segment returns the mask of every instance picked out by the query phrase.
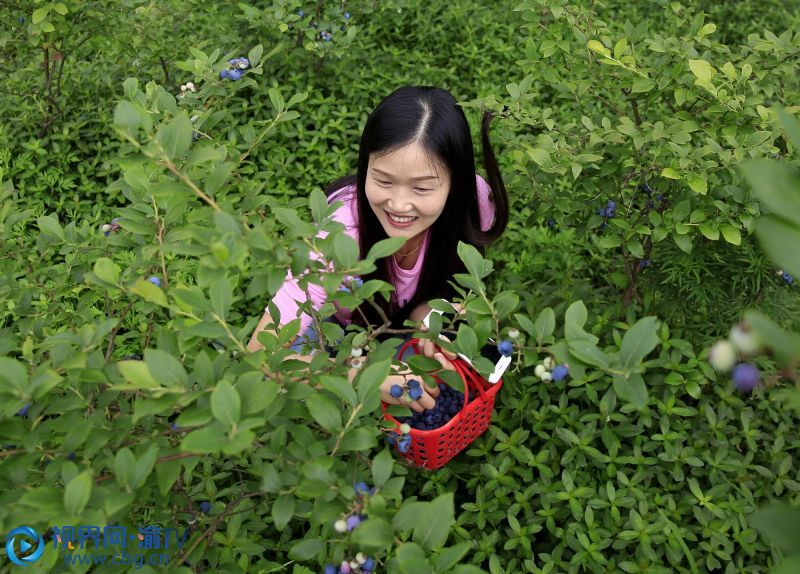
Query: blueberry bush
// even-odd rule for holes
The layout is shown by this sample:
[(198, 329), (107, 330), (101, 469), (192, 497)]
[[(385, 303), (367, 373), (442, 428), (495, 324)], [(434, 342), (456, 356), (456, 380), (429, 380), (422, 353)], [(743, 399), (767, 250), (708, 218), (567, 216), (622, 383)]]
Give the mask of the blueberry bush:
[[(12, 2), (0, 38), (9, 53), (0, 110), (0, 532), (27, 523), (46, 536), (47, 551), (27, 572), (88, 572), (92, 565), (66, 564), (51, 541), (62, 524), (176, 527), (184, 538), (167, 565), (121, 565), (116, 571), (349, 573), (795, 572), (800, 501), (798, 356), (798, 148), (796, 64), (800, 38), (789, 17), (766, 9), (761, 21), (784, 29), (748, 29), (748, 20), (714, 20), (695, 7), (675, 2), (636, 3), (628, 16), (617, 2), (354, 2), (296, 1), (223, 5), (168, 1), (106, 16), (111, 2)], [(321, 188), (354, 168), (361, 125), (379, 99), (402, 83), (441, 84), (459, 98), (474, 128), (483, 108), (498, 114), (492, 133), (513, 207), (508, 230), (484, 255), (462, 243), (457, 251), (468, 272), (453, 278), (467, 315), (458, 324), (443, 305), (425, 333), (408, 323), (404, 332), (435, 340), (443, 332), (485, 377), (491, 366), (479, 351), (490, 337), (512, 358), (488, 431), (440, 470), (411, 468), (397, 452), (408, 448), (411, 432), (440, 426), (463, 400), (463, 383), (449, 372), (441, 375), (444, 399), (438, 410), (393, 424), (384, 422), (378, 387), (395, 364), (400, 336), (326, 323), (338, 304), (351, 308), (390, 295), (390, 284), (354, 281), (401, 246), (385, 239), (363, 255), (336, 220)], [(319, 350), (308, 364), (288, 357), (300, 320), (259, 336), (265, 350), (250, 354), (244, 345), (288, 269), (324, 286), (330, 301), (312, 314), (326, 340), (342, 340), (333, 351)], [(408, 358), (418, 384), (432, 384), (432, 360)], [(63, 87), (41, 85), (53, 65)]]

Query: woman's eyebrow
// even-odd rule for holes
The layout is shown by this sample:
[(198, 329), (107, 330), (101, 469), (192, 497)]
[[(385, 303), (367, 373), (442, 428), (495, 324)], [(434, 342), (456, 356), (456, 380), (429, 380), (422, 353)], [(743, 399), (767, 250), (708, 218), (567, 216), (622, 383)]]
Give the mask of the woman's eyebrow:
[[(438, 176), (432, 175), (429, 175), (425, 176), (418, 177), (410, 179), (414, 180), (438, 179), (439, 179)], [(385, 176), (390, 177), (396, 177), (391, 174), (382, 170), (376, 168), (372, 168), (372, 170)]]

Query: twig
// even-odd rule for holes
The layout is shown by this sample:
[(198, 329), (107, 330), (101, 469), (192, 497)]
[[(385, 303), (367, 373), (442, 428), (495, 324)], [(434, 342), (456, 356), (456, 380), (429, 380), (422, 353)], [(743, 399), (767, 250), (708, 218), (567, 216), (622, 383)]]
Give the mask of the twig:
[(109, 361), (114, 348), (114, 344), (115, 338), (118, 332), (122, 325), (123, 320), (131, 308), (134, 302), (132, 299), (125, 308), (121, 314), (119, 318), (117, 323), (112, 331), (110, 340), (107, 349), (105, 357), (106, 364)]

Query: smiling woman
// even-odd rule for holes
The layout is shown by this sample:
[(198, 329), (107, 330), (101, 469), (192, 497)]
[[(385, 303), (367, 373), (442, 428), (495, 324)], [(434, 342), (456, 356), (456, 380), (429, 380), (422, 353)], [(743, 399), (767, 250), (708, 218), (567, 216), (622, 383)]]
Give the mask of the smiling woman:
[[(379, 279), (392, 284), (395, 289), (389, 301), (375, 300), (395, 328), (402, 328), (405, 320), (420, 321), (430, 309), (427, 304), (432, 299), (452, 300), (456, 294), (451, 283), (454, 274), (467, 272), (456, 251), (459, 240), (475, 246), (480, 252), (503, 233), (508, 221), (508, 198), (488, 136), (492, 113), (486, 111), (482, 117), (481, 140), (488, 183), (475, 172), (475, 161), (469, 126), (463, 111), (449, 92), (438, 88), (413, 86), (398, 89), (382, 101), (368, 118), (361, 137), (356, 174), (339, 179), (327, 188), (328, 203), (341, 199), (343, 205), (332, 215), (359, 244), (362, 258), (376, 242), (389, 237), (402, 237), (407, 240), (396, 254), (379, 260), (375, 271), (360, 279)], [(299, 311), (299, 304), (307, 298), (289, 271), (285, 283), (271, 300), (280, 311), (282, 325), (298, 316), (301, 320), (301, 337), (310, 335), (311, 317)], [(353, 323), (366, 327), (381, 324), (380, 315), (369, 305), (362, 305), (358, 312), (338, 306), (334, 319), (344, 326)], [(309, 284), (313, 309), (319, 309), (327, 298), (322, 286)], [(272, 322), (266, 311), (248, 346), (252, 351), (261, 348), (256, 335)], [(428, 406), (433, 401), (426, 394), (414, 407)], [(381, 395), (388, 403), (398, 403), (387, 392)], [(426, 345), (425, 354), (438, 352)]]

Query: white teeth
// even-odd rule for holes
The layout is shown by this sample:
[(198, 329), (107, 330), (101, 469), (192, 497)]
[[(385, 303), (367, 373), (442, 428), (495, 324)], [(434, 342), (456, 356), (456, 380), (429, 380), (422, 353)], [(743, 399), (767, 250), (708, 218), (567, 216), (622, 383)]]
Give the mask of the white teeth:
[(389, 218), (399, 223), (405, 223), (410, 222), (416, 219), (416, 217), (413, 217), (399, 218), (387, 212)]

